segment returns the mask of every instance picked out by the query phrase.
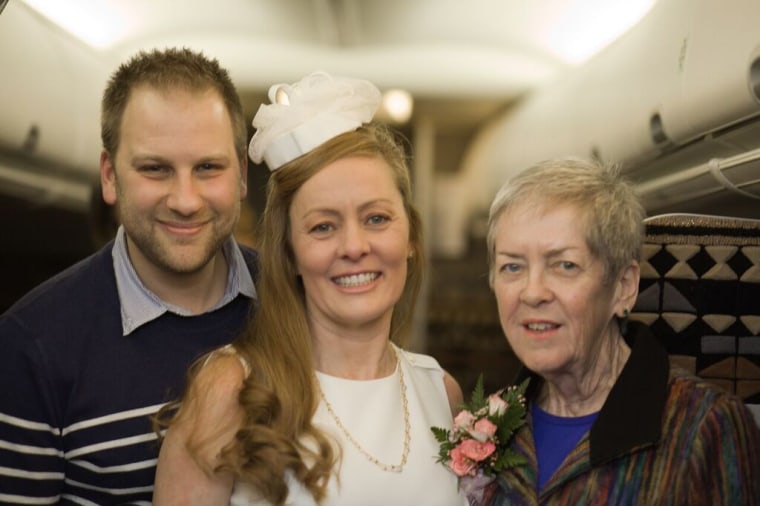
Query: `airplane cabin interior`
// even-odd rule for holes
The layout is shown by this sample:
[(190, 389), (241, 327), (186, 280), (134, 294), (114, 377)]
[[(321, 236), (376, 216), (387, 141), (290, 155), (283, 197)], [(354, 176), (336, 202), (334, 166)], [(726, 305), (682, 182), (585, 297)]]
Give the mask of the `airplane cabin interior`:
[[(606, 20), (606, 11), (625, 11), (620, 2), (565, 0), (502, 1), (374, 0), (240, 0), (171, 2), (146, 0), (56, 2), (60, 17), (37, 0), (11, 0), (0, 12), (0, 218), (1, 312), (38, 283), (96, 250), (114, 235), (116, 218), (99, 196), (99, 98), (109, 73), (120, 61), (141, 48), (183, 45), (203, 50), (230, 68), (250, 122), (271, 83), (293, 81), (315, 69), (373, 80), (383, 92), (400, 91), (408, 106), (401, 118), (386, 104), (380, 116), (408, 138), (416, 203), (423, 217), (429, 265), (410, 347), (432, 355), (459, 380), (467, 395), (482, 372), (487, 391), (509, 383), (520, 363), (506, 344), (488, 281), (485, 233), (489, 202), (506, 178), (539, 161), (565, 155), (592, 157), (619, 164), (643, 197), (648, 213), (646, 266), (635, 316), (676, 341), (690, 343), (674, 351), (687, 366), (742, 396), (760, 421), (760, 71), (760, 3), (755, 0), (645, 0), (629, 21)], [(249, 162), (249, 196), (239, 237), (255, 245), (255, 223), (263, 207), (267, 168)], [(616, 34), (599, 36), (598, 47), (570, 55), (571, 42), (600, 24), (615, 25)], [(89, 23), (100, 29), (88, 34), (75, 30)]]

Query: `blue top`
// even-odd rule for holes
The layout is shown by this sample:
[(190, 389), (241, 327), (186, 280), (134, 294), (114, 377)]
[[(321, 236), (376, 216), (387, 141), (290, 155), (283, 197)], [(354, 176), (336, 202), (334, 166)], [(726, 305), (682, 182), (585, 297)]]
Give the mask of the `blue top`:
[(538, 477), (537, 486), (540, 491), (587, 431), (588, 433), (599, 412), (579, 417), (560, 417), (545, 412), (534, 403), (531, 403), (531, 409), (532, 421), (538, 466)]
[[(179, 396), (184, 385), (188, 366), (198, 357), (236, 338), (247, 321), (252, 299), (239, 291), (226, 305), (200, 315), (182, 316), (168, 310), (123, 335), (122, 312), (116, 278), (111, 244), (38, 286), (0, 317), (0, 504), (150, 504), (159, 445), (149, 419), (164, 403)], [(241, 247), (247, 268), (255, 280), (258, 260), (254, 251)]]

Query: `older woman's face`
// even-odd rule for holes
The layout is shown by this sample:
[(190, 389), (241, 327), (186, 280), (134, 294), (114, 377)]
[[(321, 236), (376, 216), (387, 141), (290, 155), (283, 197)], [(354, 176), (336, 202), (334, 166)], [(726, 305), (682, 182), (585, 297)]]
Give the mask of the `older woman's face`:
[(390, 323), (393, 307), (401, 296), (406, 282), (408, 256), (412, 248), (409, 240), (410, 228), (402, 197), (394, 182), (391, 169), (382, 158), (350, 157), (329, 164), (304, 183), (295, 195), (290, 211), (291, 237), (297, 270), (303, 280), (308, 317), (312, 323), (329, 328), (357, 328), (378, 322)]
[(545, 377), (562, 374), (583, 374), (601, 342), (613, 331), (615, 309), (619, 297), (617, 283), (604, 284), (604, 263), (592, 255), (587, 246), (584, 217), (571, 205), (548, 206), (540, 212), (519, 205), (500, 217), (495, 226), (494, 287), (501, 324), (509, 343), (520, 360), (531, 370)]

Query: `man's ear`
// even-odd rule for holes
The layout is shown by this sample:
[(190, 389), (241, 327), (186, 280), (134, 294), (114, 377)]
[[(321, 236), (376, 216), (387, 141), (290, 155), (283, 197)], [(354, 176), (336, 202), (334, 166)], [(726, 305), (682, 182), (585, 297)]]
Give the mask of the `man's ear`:
[(116, 179), (114, 162), (110, 154), (105, 149), (101, 151), (100, 162), (100, 176), (103, 200), (109, 205), (113, 205), (117, 202)]
[(618, 317), (622, 317), (626, 316), (625, 312), (631, 312), (636, 302), (638, 295), (640, 276), (640, 266), (638, 262), (634, 260), (633, 262), (624, 268), (618, 281), (617, 294), (617, 303), (615, 307), (615, 313)]
[(247, 189), (248, 167), (248, 157), (247, 153), (244, 153), (241, 159), (240, 164), (240, 172), (241, 176), (240, 183), (241, 184), (240, 193), (241, 200), (244, 200), (247, 196)]

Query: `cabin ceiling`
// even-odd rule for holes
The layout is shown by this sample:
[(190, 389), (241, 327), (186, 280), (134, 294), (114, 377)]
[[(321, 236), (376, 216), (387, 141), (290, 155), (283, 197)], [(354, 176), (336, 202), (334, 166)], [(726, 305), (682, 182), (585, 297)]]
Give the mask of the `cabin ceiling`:
[[(413, 94), (420, 111), (430, 115), (439, 129), (469, 129), (537, 87), (544, 84), (613, 39), (653, 4), (654, 0), (627, 0), (625, 7), (600, 0), (475, 0), (464, 2), (452, 0), (224, 0), (216, 2), (187, 0), (180, 3), (164, 0), (73, 0), (53, 3), (56, 9), (63, 9), (75, 31), (114, 65), (137, 50), (146, 47), (181, 45), (197, 48), (218, 57), (230, 70), (246, 102), (246, 109), (255, 110), (272, 83), (294, 81), (314, 70), (363, 77), (376, 83), (381, 89), (402, 88)], [(40, 10), (43, 0), (17, 0)]]
[(183, 45), (217, 58), (228, 69), (242, 97), (246, 115), (251, 119), (272, 84), (295, 81), (315, 70), (369, 79), (383, 91), (398, 87), (412, 94), (415, 108), (410, 124), (398, 125), (406, 135), (424, 129), (438, 150), (435, 171), (454, 172), (470, 139), (482, 125), (534, 91), (554, 82), (623, 32), (651, 8), (655, 0), (628, 0), (623, 4), (600, 0), (351, 0), (188, 0), (181, 2), (162, 0), (18, 0), (8, 3), (0, 16), (0, 46), (14, 49), (0, 53), (0, 68), (5, 76), (0, 89), (0, 105), (4, 112), (0, 125), (0, 193), (40, 204), (83, 210), (89, 205), (90, 181), (97, 174), (100, 149), (99, 128), (99, 101), (109, 73), (139, 50)]

